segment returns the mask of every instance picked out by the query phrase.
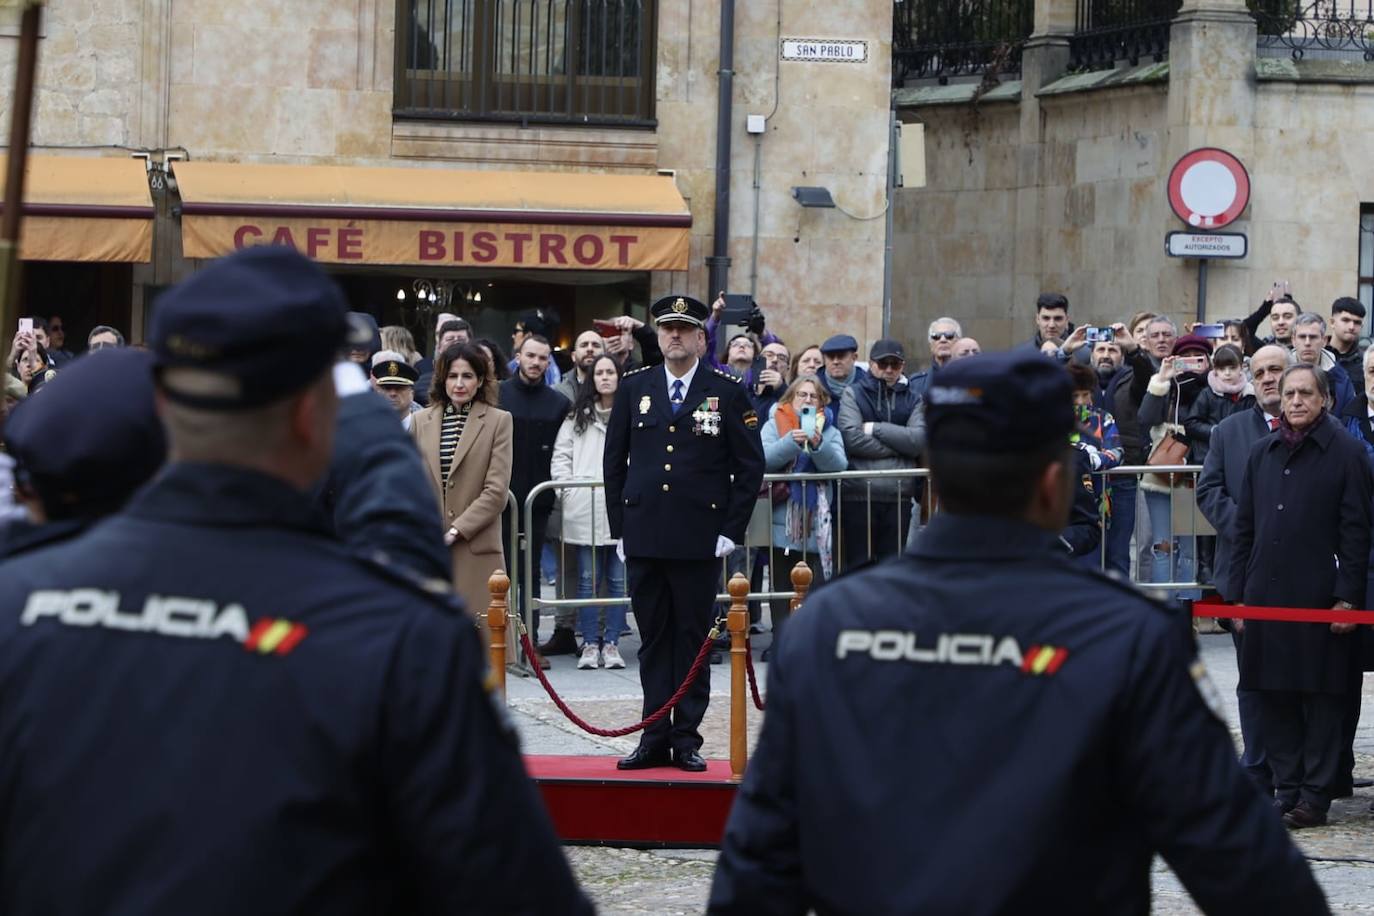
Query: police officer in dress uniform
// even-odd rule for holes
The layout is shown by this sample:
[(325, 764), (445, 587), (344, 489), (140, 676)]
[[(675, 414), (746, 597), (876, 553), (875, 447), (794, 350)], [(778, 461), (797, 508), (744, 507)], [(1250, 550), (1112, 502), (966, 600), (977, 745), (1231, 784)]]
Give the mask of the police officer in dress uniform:
[(483, 682), (484, 663), (476, 632), (448, 591), (421, 588), (413, 575), (360, 560), (329, 536), (308, 494), (329, 463), (338, 401), (329, 368), (344, 337), (345, 309), (339, 289), (314, 265), (287, 248), (257, 248), (237, 253), (204, 269), (158, 302), (151, 334), (160, 411), (168, 431), (171, 462), (126, 508), (72, 540), (0, 564), (0, 903), (4, 913), (254, 914), (319, 913), (591, 912), (575, 884), (509, 731)]
[(809, 599), (774, 650), (763, 731), (729, 820), (709, 903), (715, 913), (1148, 913), (1152, 856), (1161, 853), (1203, 910), (1210, 913), (1326, 913), (1324, 896), (1273, 809), (1239, 767), (1214, 687), (1197, 659), (1187, 619), (1130, 587), (1075, 564), (1056, 541), (1073, 500), (1074, 468), (1066, 439), (1074, 424), (1068, 374), (1036, 353), (1011, 352), (952, 361), (932, 379), (927, 401), (931, 469), (941, 508), (906, 556), (833, 582)]
[[(628, 588), (642, 641), (639, 657), (645, 717), (662, 706), (685, 679), (711, 624), (720, 560), (742, 543), (764, 469), (758, 417), (740, 381), (701, 362), (709, 307), (690, 296), (668, 296), (650, 307), (664, 363), (627, 373), (618, 389), (607, 432), (603, 466), (610, 531), (627, 565)], [(698, 727), (709, 701), (709, 668), (705, 668), (671, 715), (645, 730), (636, 751), (618, 763), (620, 770), (675, 765), (686, 771), (704, 771)]]
[(134, 349), (110, 349), (95, 352), (71, 361), (63, 371), (43, 388), (42, 395), (22, 402), (8, 419), (4, 431), (6, 446), (16, 462), (16, 489), (32, 520), (14, 522), (0, 529), (0, 558), (75, 537), (96, 521), (119, 510), (140, 486), (150, 479), (166, 459), (166, 440), (155, 410), (151, 353)]

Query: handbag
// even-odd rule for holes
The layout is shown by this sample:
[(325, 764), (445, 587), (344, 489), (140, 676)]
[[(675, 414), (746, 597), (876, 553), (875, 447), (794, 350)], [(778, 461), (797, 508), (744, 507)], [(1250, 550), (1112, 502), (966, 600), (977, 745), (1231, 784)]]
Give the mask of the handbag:
[[(1176, 402), (1175, 411), (1175, 421), (1154, 446), (1147, 460), (1148, 465), (1155, 466), (1186, 465), (1191, 443), (1179, 432), (1178, 420), (1181, 396)], [(1173, 474), (1156, 474), (1152, 476), (1159, 485), (1171, 487), (1176, 485)]]
[(790, 484), (785, 481), (773, 481), (769, 486), (769, 493), (771, 504), (774, 506), (784, 505), (788, 500), (790, 495)]

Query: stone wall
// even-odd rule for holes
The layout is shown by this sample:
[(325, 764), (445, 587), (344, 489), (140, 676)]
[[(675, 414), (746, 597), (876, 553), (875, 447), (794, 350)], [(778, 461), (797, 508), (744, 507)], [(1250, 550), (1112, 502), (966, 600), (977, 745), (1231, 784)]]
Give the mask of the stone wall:
[[(929, 187), (899, 191), (896, 206), (894, 328), (911, 339), (923, 334), (927, 322), (942, 314), (956, 314), (987, 349), (1018, 343), (1033, 333), (1033, 299), (1040, 289), (1066, 293), (1075, 322), (1119, 320), (1140, 309), (1162, 311), (1185, 323), (1197, 317), (1197, 263), (1164, 255), (1165, 233), (1186, 228), (1167, 206), (1167, 176), (1174, 162), (1190, 149), (1209, 145), (1231, 150), (1246, 164), (1252, 183), (1251, 206), (1227, 230), (1249, 236), (1247, 259), (1210, 262), (1205, 316), (1214, 321), (1249, 314), (1278, 278), (1288, 279), (1298, 302), (1326, 315), (1334, 297), (1357, 294), (1360, 204), (1374, 201), (1374, 133), (1361, 115), (1374, 100), (1374, 66), (1357, 62), (1297, 62), (1256, 58), (1254, 21), (1241, 9), (1185, 9), (1174, 25), (1169, 63), (1121, 78), (1083, 75), (1052, 79), (1036, 94), (1005, 91), (1006, 102), (951, 103), (951, 91), (914, 93), (928, 102), (904, 107), (901, 117), (924, 124)], [(1092, 82), (1113, 81), (1112, 88), (1092, 88)], [(1036, 106), (1036, 118), (1024, 118), (1027, 105)]]

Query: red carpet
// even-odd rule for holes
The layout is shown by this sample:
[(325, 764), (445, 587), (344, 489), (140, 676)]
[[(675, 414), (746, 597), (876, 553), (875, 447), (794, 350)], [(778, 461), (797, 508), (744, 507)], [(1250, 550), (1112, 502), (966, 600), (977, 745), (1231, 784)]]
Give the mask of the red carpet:
[(614, 756), (525, 756), (527, 771), (539, 786), (559, 837), (566, 843), (667, 847), (718, 847), (737, 785), (729, 781), (730, 771), (728, 760), (708, 760), (705, 773), (688, 773), (671, 767), (632, 771), (617, 771)]

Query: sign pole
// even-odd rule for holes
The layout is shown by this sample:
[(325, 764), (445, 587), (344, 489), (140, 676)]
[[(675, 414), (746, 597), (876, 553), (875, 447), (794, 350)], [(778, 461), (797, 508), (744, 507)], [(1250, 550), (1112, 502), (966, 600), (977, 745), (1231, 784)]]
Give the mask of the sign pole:
[(1208, 259), (1200, 259), (1199, 264), (1197, 288), (1196, 321), (1200, 323), (1205, 321)]
[(7, 341), (17, 325), (19, 305), (18, 299), (20, 270), (19, 249), (20, 229), (22, 221), (24, 171), (28, 149), (42, 5), (40, 0), (29, 0), (22, 10), (20, 39), (11, 116), (10, 133), (2, 212), (0, 212), (0, 338)]

